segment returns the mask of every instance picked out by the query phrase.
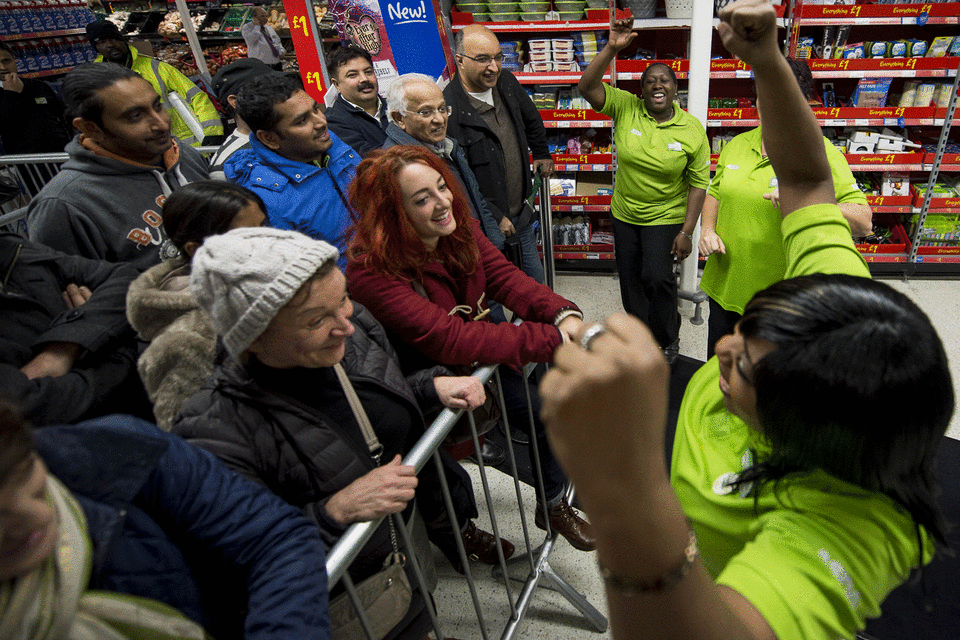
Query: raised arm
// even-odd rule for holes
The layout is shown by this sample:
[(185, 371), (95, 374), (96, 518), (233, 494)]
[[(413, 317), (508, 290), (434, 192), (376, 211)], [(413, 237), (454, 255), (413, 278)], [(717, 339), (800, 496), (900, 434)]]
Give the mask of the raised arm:
[(754, 73), (758, 99), (764, 106), (760, 116), (764, 145), (779, 182), (781, 214), (785, 217), (793, 211), (810, 205), (836, 202), (831, 174), (822, 139), (822, 132), (788, 65), (777, 45), (776, 17), (771, 5), (763, 0), (742, 0), (721, 10), (718, 30), (725, 47), (733, 54), (751, 66)]
[(605, 101), (605, 91), (602, 85), (602, 78), (606, 70), (617, 54), (620, 51), (630, 44), (637, 35), (632, 29), (633, 19), (632, 17), (611, 22), (608, 42), (583, 72), (577, 87), (582, 97), (586, 99), (595, 111), (603, 108)]

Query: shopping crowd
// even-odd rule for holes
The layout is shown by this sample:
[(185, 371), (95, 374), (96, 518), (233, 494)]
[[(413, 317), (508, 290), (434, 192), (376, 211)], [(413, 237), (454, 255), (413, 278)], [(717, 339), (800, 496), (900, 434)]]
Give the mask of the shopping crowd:
[[(595, 109), (614, 118), (620, 165), (611, 208), (625, 314), (588, 326), (578, 306), (547, 288), (536, 244), (532, 198), (534, 176), (554, 173), (542, 119), (518, 80), (505, 69), (497, 36), (479, 24), (458, 31), (452, 45), (458, 72), (444, 88), (423, 74), (403, 74), (382, 91), (369, 53), (350, 43), (332, 51), (327, 66), (338, 97), (327, 110), (276, 66), (281, 54), (261, 8), (250, 36), (263, 39), (262, 57), (239, 60), (218, 71), (212, 88), (233, 129), (226, 135), (207, 95), (182, 85), (158, 62), (137, 52), (111, 23), (91, 23), (86, 32), (101, 58), (68, 72), (62, 85), (63, 133), (49, 129), (45, 145), (64, 144), (69, 159), (27, 205), (27, 237), (0, 231), (0, 356), (0, 638), (355, 638), (361, 632), (340, 585), (327, 585), (324, 552), (355, 522), (383, 520), (348, 570), (354, 583), (378, 586), (399, 605), (370, 604), (376, 637), (421, 640), (430, 632), (431, 589), (397, 550), (400, 525), (419, 550), (434, 544), (460, 573), (464, 561), (493, 564), (514, 554), (514, 544), (481, 529), (472, 479), (447, 449), (418, 475), (401, 461), (441, 410), (503, 407), (537, 474), (535, 526), (556, 532), (578, 551), (598, 551), (615, 638), (852, 638), (892, 590), (944, 546), (946, 526), (934, 500), (933, 462), (955, 401), (942, 344), (922, 311), (888, 287), (873, 282), (850, 237), (870, 220), (845, 162), (826, 147), (809, 106), (804, 70), (779, 54), (774, 13), (765, 0), (742, 0), (723, 9), (718, 30), (725, 46), (754, 69), (762, 126), (723, 152), (740, 154), (711, 180), (705, 129), (675, 103), (677, 79), (665, 64), (647, 67), (639, 96), (600, 82), (607, 65), (633, 41), (632, 19), (613, 21), (607, 46), (584, 71), (579, 90)], [(670, 468), (663, 457), (667, 380), (679, 348), (675, 260), (687, 257), (702, 210), (715, 352), (686, 388)], [(16, 93), (43, 89), (13, 79), (0, 42), (3, 111)], [(500, 365), (502, 399), (469, 373), (489, 364)], [(506, 454), (489, 438), (472, 459), (497, 466)], [(882, 398), (906, 393), (920, 410), (894, 415)], [(220, 150), (205, 160), (191, 144), (220, 135)], [(768, 182), (761, 188), (735, 172), (742, 166)], [(569, 502), (573, 482), (590, 521)]]

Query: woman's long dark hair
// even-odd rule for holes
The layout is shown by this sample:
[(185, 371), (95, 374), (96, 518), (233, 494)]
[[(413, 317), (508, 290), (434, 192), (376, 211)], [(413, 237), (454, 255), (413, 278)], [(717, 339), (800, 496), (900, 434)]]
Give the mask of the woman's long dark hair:
[(756, 338), (772, 341), (777, 347), (753, 367), (759, 423), (772, 448), (771, 456), (741, 474), (740, 483), (779, 480), (792, 473), (822, 470), (840, 480), (886, 495), (904, 508), (941, 546), (946, 544), (946, 525), (937, 505), (934, 474), (936, 455), (953, 413), (954, 394), (946, 355), (938, 335), (926, 315), (906, 296), (879, 282), (853, 276), (816, 274), (782, 281), (756, 294), (747, 306), (738, 328), (745, 339)]

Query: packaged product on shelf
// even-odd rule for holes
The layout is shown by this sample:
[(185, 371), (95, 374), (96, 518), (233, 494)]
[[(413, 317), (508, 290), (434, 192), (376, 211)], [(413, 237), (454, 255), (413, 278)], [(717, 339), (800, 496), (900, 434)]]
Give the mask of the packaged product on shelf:
[[(814, 37), (808, 37), (805, 39), (809, 41), (808, 47), (813, 47), (816, 55), (821, 58), (827, 59), (831, 57), (835, 43), (837, 32), (837, 27), (833, 26), (825, 26), (823, 32), (819, 46), (814, 47), (814, 42)], [(808, 53), (807, 58), (812, 57)], [(805, 38), (801, 38), (803, 41)]]
[(854, 172), (854, 176), (859, 190), (866, 195), (871, 195), (875, 196), (880, 195), (880, 189), (871, 175), (866, 173), (858, 172)]
[(882, 177), (881, 184), (881, 196), (906, 196), (910, 195), (909, 173), (893, 172), (885, 172)]
[(952, 41), (948, 51), (948, 56), (954, 57), (955, 56), (960, 56), (960, 37), (954, 37), (953, 41)]
[(551, 196), (569, 196), (576, 195), (577, 183), (575, 178), (570, 177), (558, 178), (549, 178), (549, 186)]
[(129, 19), (131, 11), (116, 11), (107, 16), (106, 19), (114, 24), (122, 31), (124, 27)]
[[(928, 214), (920, 231), (919, 240), (922, 244), (929, 246), (955, 246), (960, 243), (960, 221), (956, 214), (949, 215), (939, 214)], [(910, 217), (911, 228), (915, 227), (919, 218), (916, 214)]]
[(548, 39), (532, 39), (528, 41), (528, 46), (531, 53), (537, 51), (537, 52), (548, 51), (552, 51), (552, 41)]
[(913, 106), (918, 107), (929, 107), (933, 100), (937, 85), (933, 83), (920, 83), (917, 87), (917, 91)]
[(174, 10), (167, 13), (157, 28), (157, 32), (161, 35), (170, 37), (179, 35), (183, 27), (182, 20), (179, 11)]
[(916, 81), (906, 81), (904, 84), (904, 89), (897, 106), (900, 107), (913, 107), (916, 100), (917, 93), (917, 89), (920, 83)]
[(872, 41), (865, 44), (868, 59), (869, 58), (881, 58), (888, 57), (888, 54), (890, 43), (885, 41)]
[(933, 97), (933, 101), (936, 107), (941, 108), (947, 108), (950, 98), (952, 90), (952, 84), (942, 83), (936, 84), (936, 89)]
[(509, 54), (517, 54), (522, 52), (522, 41), (518, 40), (500, 40), (501, 51), (505, 56)]
[[(957, 197), (957, 192), (953, 186), (944, 182), (939, 182), (934, 184), (932, 191), (934, 197)], [(914, 188), (921, 197), (925, 197), (927, 190), (927, 184), (925, 182), (914, 184)]]
[(890, 45), (888, 53), (889, 57), (896, 58), (900, 58), (907, 57), (909, 45), (909, 42), (904, 40), (899, 40), (890, 43)]
[(846, 45), (843, 49), (840, 57), (844, 59), (861, 59), (866, 57), (866, 49), (863, 43), (856, 43), (854, 44)]
[[(551, 72), (555, 70), (553, 62), (531, 62), (523, 67), (523, 72), (535, 72), (533, 73)], [(532, 51), (530, 55), (534, 55)]]
[(886, 106), (886, 100), (892, 80), (892, 78), (873, 78), (875, 79), (862, 78), (859, 81), (852, 100), (854, 107), (882, 107)]
[(824, 58), (837, 58), (841, 57), (840, 52), (845, 50), (851, 29), (851, 25), (842, 25), (837, 28), (836, 35), (830, 55), (825, 55)]
[(925, 57), (929, 46), (926, 41), (917, 39), (911, 39), (907, 41), (909, 43), (908, 56), (911, 57)]
[(945, 57), (947, 54), (954, 38), (950, 36), (941, 36), (934, 38), (926, 52), (925, 57)]
[[(797, 59), (808, 59), (812, 58), (815, 51), (814, 47), (815, 39), (811, 36), (801, 36), (798, 41), (797, 51), (796, 55)], [(820, 47), (821, 55), (822, 56), (823, 47)]]

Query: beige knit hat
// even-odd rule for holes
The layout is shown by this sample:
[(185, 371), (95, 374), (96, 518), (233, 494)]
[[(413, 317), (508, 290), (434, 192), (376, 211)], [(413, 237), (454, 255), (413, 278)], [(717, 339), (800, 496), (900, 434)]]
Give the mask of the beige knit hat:
[(315, 240), (299, 232), (263, 227), (233, 229), (225, 234), (208, 237), (196, 252), (191, 262), (191, 289), (200, 308), (208, 314), (213, 328), (222, 338), (227, 351), (238, 359), (264, 331), (276, 315), (292, 298), (304, 283), (325, 263), (338, 260), (338, 250), (326, 242)]

